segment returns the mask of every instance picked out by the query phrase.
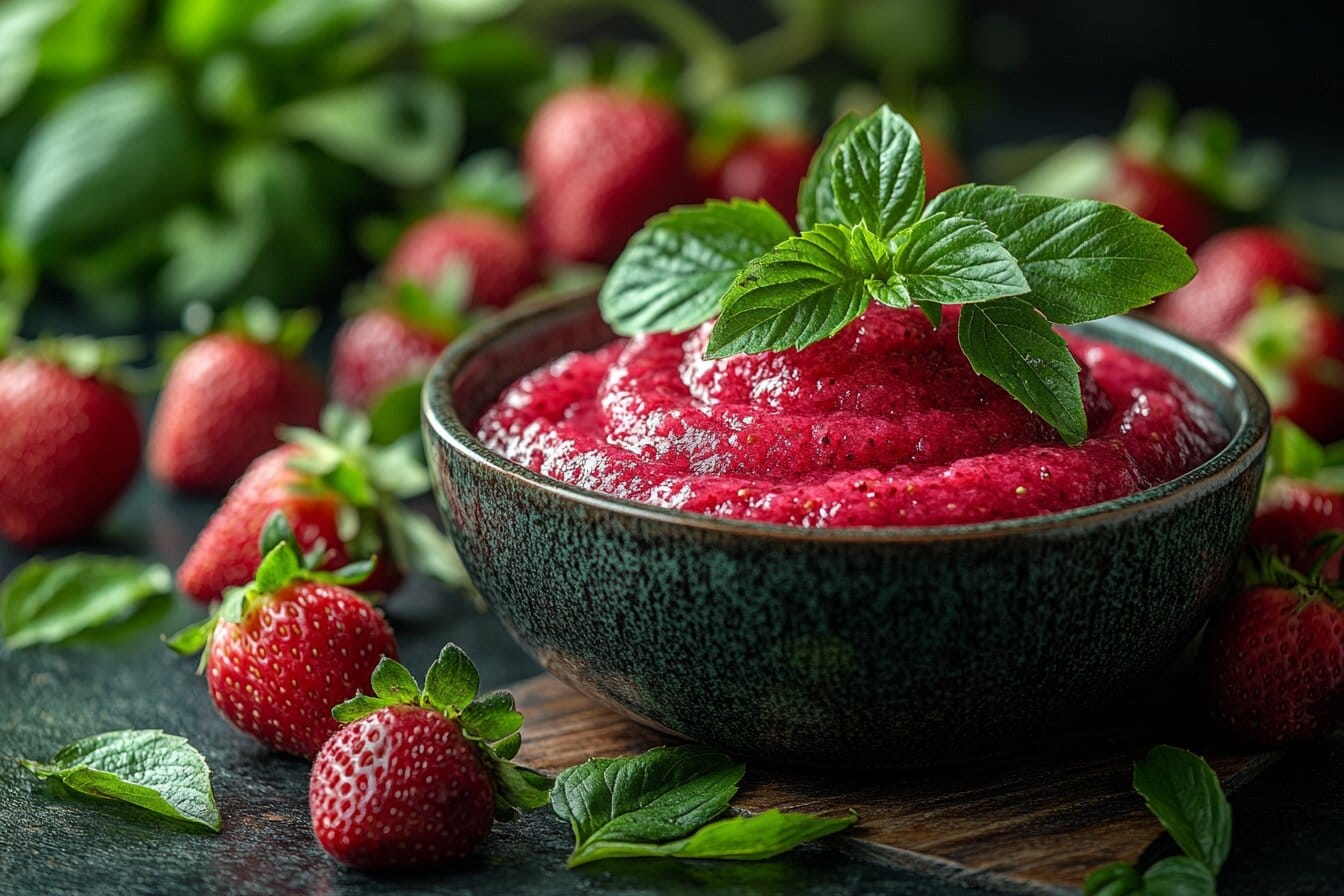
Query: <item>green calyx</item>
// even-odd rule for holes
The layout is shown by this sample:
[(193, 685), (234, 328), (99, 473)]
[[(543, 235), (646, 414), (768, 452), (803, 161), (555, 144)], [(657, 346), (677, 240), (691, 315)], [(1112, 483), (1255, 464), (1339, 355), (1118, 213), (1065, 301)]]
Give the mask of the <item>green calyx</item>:
[(1239, 569), (1243, 588), (1267, 587), (1279, 588), (1291, 591), (1299, 597), (1302, 606), (1318, 600), (1324, 600), (1338, 607), (1344, 607), (1344, 586), (1326, 581), (1323, 574), (1325, 565), (1344, 548), (1344, 530), (1329, 530), (1314, 538), (1310, 545), (1316, 554), (1310, 570), (1303, 572), (1291, 566), (1283, 556), (1273, 549), (1251, 549), (1242, 556)]
[(142, 357), (144, 349), (143, 341), (136, 337), (114, 337), (98, 339), (84, 336), (62, 336), (58, 337), (44, 337), (31, 341), (12, 340), (7, 351), (0, 350), (0, 357), (34, 358), (60, 365), (80, 378), (95, 378), (130, 393), (149, 391), (153, 386), (152, 378), (144, 371), (127, 366)]
[(375, 558), (359, 561), (331, 571), (319, 569), (327, 554), (327, 546), (319, 544), (306, 553), (302, 551), (292, 527), (282, 512), (277, 511), (267, 519), (260, 537), (261, 560), (253, 581), (246, 586), (227, 589), (221, 602), (205, 620), (187, 627), (164, 640), (168, 647), (183, 655), (202, 654), (201, 669), (205, 666), (209, 645), (219, 622), (239, 623), (243, 621), (254, 607), (294, 582), (317, 582), (351, 587), (367, 579), (375, 566)]
[(427, 672), (423, 689), (405, 666), (388, 657), (382, 659), (371, 676), (373, 695), (359, 694), (333, 708), (332, 715), (339, 722), (350, 723), (387, 707), (412, 706), (433, 710), (458, 723), (466, 737), (475, 744), (495, 783), (496, 816), (497, 820), (511, 820), (519, 811), (538, 808), (548, 803), (552, 780), (532, 770), (512, 763), (521, 744), (522, 714), (516, 710), (512, 695), (505, 690), (479, 696), (479, 672), (464, 651), (452, 643), (446, 645)]
[(1323, 446), (1290, 420), (1275, 420), (1270, 434), (1264, 479), (1266, 483), (1282, 478), (1308, 481), (1333, 491), (1344, 493), (1344, 442)]
[(227, 334), (270, 348), (282, 357), (293, 359), (299, 357), (306, 348), (320, 323), (320, 314), (309, 307), (283, 312), (265, 297), (252, 297), (217, 314), (210, 307), (200, 304), (188, 305), (183, 314), (183, 333), (169, 335), (162, 340), (159, 353), (164, 362), (174, 358), (193, 342), (212, 334)]
[(428, 286), (412, 280), (404, 279), (390, 286), (378, 286), (367, 302), (371, 306), (388, 308), (404, 319), (416, 329), (430, 333), (445, 341), (454, 339), (472, 325), (479, 316), (469, 311), (473, 279), (470, 266), (464, 262), (450, 261), (443, 266), (434, 285)]

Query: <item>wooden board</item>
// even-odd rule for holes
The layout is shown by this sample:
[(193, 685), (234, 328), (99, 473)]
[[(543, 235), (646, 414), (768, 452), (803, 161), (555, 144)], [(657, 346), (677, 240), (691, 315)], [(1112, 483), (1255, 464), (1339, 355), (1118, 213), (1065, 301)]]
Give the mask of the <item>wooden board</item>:
[[(845, 777), (751, 766), (734, 805), (751, 813), (773, 808), (837, 815), (852, 807), (860, 813), (860, 824), (832, 842), (841, 848), (942, 877), (1020, 893), (1076, 893), (1088, 871), (1113, 860), (1144, 861), (1163, 850), (1162, 830), (1131, 788), (1132, 762), (1160, 739), (1146, 725), (1128, 724), (1113, 730), (1078, 731), (1055, 741), (1048, 754), (1039, 747), (1022, 755), (925, 771)], [(625, 755), (676, 740), (630, 721), (545, 674), (513, 687), (514, 695), (527, 720), (519, 761), (551, 774), (591, 757)], [(1233, 754), (1201, 750), (1231, 792), (1276, 759), (1275, 754)]]

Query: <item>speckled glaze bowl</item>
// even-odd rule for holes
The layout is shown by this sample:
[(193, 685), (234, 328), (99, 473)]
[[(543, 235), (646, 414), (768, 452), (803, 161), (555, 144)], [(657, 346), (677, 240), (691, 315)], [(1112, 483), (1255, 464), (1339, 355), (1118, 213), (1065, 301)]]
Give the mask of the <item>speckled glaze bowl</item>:
[(1166, 484), (1132, 496), (1047, 517), (935, 528), (818, 530), (733, 521), (648, 506), (561, 484), (504, 459), (479, 443), (471, 429), (480, 414), (513, 380), (569, 351), (594, 349), (612, 338), (589, 295), (518, 307), (455, 343), (438, 361), (424, 388), (424, 430), (441, 513), (474, 582), (519, 642), (558, 678), (645, 724), (739, 754), (780, 763), (833, 767), (910, 767), (991, 753), (1060, 725), (1152, 679), (1191, 638), (1226, 585), (1253, 512), (1266, 447), (1269, 413), (1264, 397), (1244, 372), (1223, 358), (1137, 319), (1112, 319), (1079, 328), (1169, 367), (1215, 407), (1234, 435), (1226, 448), (1204, 465)]

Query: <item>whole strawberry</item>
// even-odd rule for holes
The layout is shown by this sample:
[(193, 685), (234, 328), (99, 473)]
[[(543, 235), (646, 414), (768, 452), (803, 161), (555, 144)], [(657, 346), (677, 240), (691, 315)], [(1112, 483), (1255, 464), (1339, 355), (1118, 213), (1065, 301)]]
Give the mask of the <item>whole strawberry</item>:
[(1243, 321), (1254, 309), (1265, 287), (1295, 288), (1314, 293), (1322, 287), (1319, 272), (1287, 235), (1269, 228), (1242, 228), (1224, 232), (1209, 240), (1193, 255), (1199, 271), (1190, 283), (1159, 300), (1153, 309), (1156, 319), (1187, 336), (1217, 343), (1232, 337)]
[(1163, 227), (1173, 238), (1192, 251), (1199, 247), (1213, 231), (1214, 217), (1207, 201), (1197, 190), (1157, 163), (1141, 159), (1121, 149), (1116, 152), (1110, 171), (1093, 198), (1120, 206)]
[(268, 519), (279, 510), (290, 522), (303, 551), (322, 550), (321, 568), (330, 570), (377, 557), (370, 577), (358, 583), (364, 592), (390, 592), (398, 585), (407, 570), (451, 554), (451, 548), (427, 520), (404, 510), (397, 500), (424, 493), (430, 484), (415, 443), (407, 439), (385, 448), (370, 447), (368, 418), (334, 405), (322, 414), (325, 435), (309, 430), (289, 430), (284, 434), (292, 441), (259, 457), (237, 483), (205, 526), (177, 572), (177, 584), (183, 592), (205, 603), (220, 599), (228, 588), (251, 582), (261, 560), (257, 542)]
[(740, 140), (707, 175), (704, 190), (706, 197), (727, 200), (737, 197), (754, 200), (763, 200), (773, 207), (788, 221), (796, 219), (799, 186), (806, 175), (818, 143), (809, 135), (786, 131), (755, 134)]
[(406, 384), (420, 385), (434, 361), (460, 330), (425, 325), (392, 308), (373, 308), (350, 319), (338, 333), (333, 346), (331, 373), (331, 387), (334, 398), (344, 404), (370, 411), (392, 390)]
[(397, 656), (396, 639), (381, 613), (346, 585), (365, 580), (373, 564), (367, 561), (330, 572), (312, 569), (316, 556), (302, 556), (293, 532), (282, 514), (277, 513), (268, 523), (260, 541), (264, 558), (253, 581), (244, 588), (232, 589), (216, 613), (204, 622), (178, 633), (167, 643), (185, 655), (204, 650), (202, 662), (212, 700), (225, 719), (272, 749), (311, 758), (338, 726), (329, 709), (368, 686), (374, 669), (384, 656)]
[(509, 762), (519, 750), (521, 719), (508, 692), (495, 692), (477, 700), (479, 677), (473, 664), (461, 650), (450, 643), (428, 671), (423, 692), (409, 671), (391, 659), (382, 661), (372, 675), (373, 696), (358, 696), (333, 709), (333, 715), (345, 724), (324, 744), (311, 769), (309, 803), (314, 835), (323, 849), (343, 864), (372, 869), (439, 864), (469, 855), (486, 838), (496, 819), (507, 820), (519, 811), (547, 804), (550, 779)]
[(1344, 530), (1344, 466), (1337, 450), (1327, 450), (1291, 422), (1280, 419), (1271, 432), (1265, 481), (1250, 532), (1250, 545), (1262, 552), (1274, 552), (1298, 572), (1307, 573), (1319, 563), (1320, 575), (1328, 582), (1338, 582), (1341, 569), (1341, 555), (1323, 556), (1322, 539), (1334, 530)]
[(1245, 589), (1231, 599), (1211, 621), (1204, 640), (1202, 658), (1209, 711), (1217, 722), (1244, 741), (1267, 747), (1283, 746), (1320, 737), (1344, 725), (1344, 596), (1340, 591), (1321, 582), (1314, 572), (1306, 576), (1286, 566), (1272, 554), (1258, 555)]
[(610, 263), (618, 256), (629, 238), (653, 215), (690, 198), (693, 190), (687, 159), (687, 132), (677, 111), (663, 103), (612, 87), (589, 86), (566, 90), (550, 98), (534, 115), (523, 145), (523, 166), (534, 190), (528, 221), (534, 242), (543, 255), (560, 261)]
[(469, 309), (502, 308), (511, 303), (519, 293), (538, 282), (540, 276), (534, 252), (523, 229), (517, 224), (502, 216), (480, 211), (457, 211), (438, 214), (421, 220), (407, 230), (391, 253), (384, 270), (384, 280), (393, 290), (408, 281), (430, 292), (436, 291), (449, 266), (458, 265), (465, 271), (468, 283), (465, 307)]
[(266, 303), (251, 302), (224, 329), (191, 343), (174, 359), (161, 394), (148, 438), (148, 466), (158, 479), (184, 491), (221, 492), (230, 486), (256, 457), (280, 444), (277, 430), (283, 425), (316, 427), (325, 398), (318, 373), (298, 357), (316, 326), (316, 316), (308, 311), (282, 316)]
[(0, 361), (0, 537), (29, 548), (78, 536), (91, 528), (127, 489), (138, 467), (142, 432), (129, 394), (104, 375), (121, 346), (79, 339), (34, 344)]

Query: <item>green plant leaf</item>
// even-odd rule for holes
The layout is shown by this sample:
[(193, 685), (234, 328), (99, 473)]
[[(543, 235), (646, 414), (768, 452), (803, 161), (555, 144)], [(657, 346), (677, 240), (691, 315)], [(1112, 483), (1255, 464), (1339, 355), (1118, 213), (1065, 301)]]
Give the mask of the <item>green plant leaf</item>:
[(461, 142), (462, 112), (459, 97), (446, 83), (426, 76), (383, 75), (361, 84), (339, 88), (299, 100), (279, 110), (275, 117), (280, 128), (289, 135), (309, 140), (334, 157), (358, 165), (391, 184), (407, 187), (423, 186), (446, 174)]
[(379, 662), (371, 676), (371, 686), (376, 696), (390, 704), (415, 704), (419, 699), (421, 690), (414, 677), (406, 667), (392, 658), (384, 656)]
[(394, 705), (398, 705), (398, 701), (385, 699), (361, 694), (356, 695), (332, 708), (332, 717), (342, 723), (349, 723), (369, 715), (381, 709)]
[(790, 348), (801, 348), (831, 336), (862, 314), (869, 304), (869, 279), (886, 279), (891, 272), (880, 264), (856, 268), (855, 260), (870, 259), (872, 244), (861, 229), (821, 223), (814, 229), (789, 239), (752, 263), (737, 278), (723, 300), (722, 310), (709, 339), (706, 356), (712, 358)]
[(1314, 480), (1327, 464), (1325, 449), (1301, 428), (1286, 419), (1275, 420), (1271, 431), (1267, 455), (1266, 479), (1281, 476)]
[(1149, 808), (1184, 852), (1216, 875), (1221, 868), (1230, 850), (1232, 824), (1230, 807), (1215, 772), (1200, 756), (1178, 748), (1162, 745), (1153, 748), (1146, 757), (1135, 764), (1133, 782), (1135, 790), (1143, 797)]
[(463, 161), (453, 173), (443, 192), (444, 205), (453, 208), (483, 209), (516, 218), (521, 216), (531, 196), (531, 189), (511, 156), (504, 150), (495, 149), (480, 152)]
[(74, 555), (57, 560), (33, 559), (20, 566), (0, 584), (0, 620), (3, 624), (6, 646), (16, 649), (42, 643), (60, 643), (80, 634), (97, 641), (99, 634), (128, 619), (148, 603), (172, 593), (172, 575), (166, 567), (127, 558)]
[(74, 0), (12, 0), (0, 7), (0, 117), (10, 111), (23, 95), (37, 69), (41, 53), (41, 38), (50, 26), (71, 9)]
[[(982, 222), (969, 218), (938, 214), (921, 219), (896, 235), (892, 266), (909, 298), (916, 302), (943, 304), (976, 303), (1026, 293), (1030, 288), (1016, 260)], [(909, 300), (899, 307), (909, 307)]]
[(648, 332), (683, 332), (717, 315), (721, 300), (746, 265), (793, 235), (787, 223), (769, 204), (738, 199), (729, 203), (711, 201), (703, 205), (677, 208), (653, 218), (632, 239), (614, 265), (601, 290), (598, 301), (603, 317), (618, 334), (629, 335)]
[(466, 706), (461, 713), (461, 724), (471, 734), (486, 741), (494, 741), (504, 739), (518, 732), (523, 722), (523, 715), (516, 710), (512, 694), (506, 691), (499, 691), (488, 694)]
[(492, 765), (497, 788), (497, 805), (504, 809), (507, 816), (514, 809), (528, 810), (542, 807), (550, 801), (551, 789), (554, 783), (551, 779), (530, 769), (507, 762), (498, 752), (488, 754), (487, 759)]
[(1169, 857), (1154, 864), (1143, 876), (1144, 886), (1142, 891), (1145, 896), (1216, 896), (1216, 876), (1206, 867), (1194, 859), (1186, 857)]
[(615, 843), (661, 843), (687, 836), (726, 811), (745, 769), (720, 751), (698, 746), (656, 748), (637, 756), (612, 759), (593, 759), (560, 773), (550, 796), (556, 814), (570, 823), (577, 843), (569, 861), (570, 866), (583, 863), (585, 855)]
[(274, 594), (291, 582), (303, 572), (299, 556), (288, 543), (282, 542), (275, 545), (262, 559), (256, 573), (254, 583), (250, 588), (262, 594)]
[(1054, 323), (1071, 324), (1122, 313), (1150, 302), (1152, 298), (1182, 286), (1194, 276), (1195, 267), (1184, 248), (1158, 226), (1114, 205), (1090, 200), (1070, 200), (1021, 194), (1010, 187), (966, 185), (943, 192), (930, 203), (925, 216), (946, 213), (982, 220), (1016, 258), (1032, 289), (1030, 301)]
[(168, 44), (177, 53), (190, 59), (199, 59), (243, 37), (258, 13), (265, 9), (271, 0), (169, 0), (163, 12), (163, 34)]
[(378, 445), (389, 445), (410, 434), (418, 433), (420, 425), (420, 407), (423, 381), (411, 380), (387, 389), (378, 397), (368, 413), (371, 427), (371, 441)]
[(1078, 365), (1064, 340), (1028, 302), (1018, 298), (1005, 298), (986, 303), (963, 306), (958, 327), (959, 344), (974, 370), (997, 384), (1059, 431), (1068, 444), (1078, 444), (1087, 437), (1087, 419), (1081, 395)]
[(799, 188), (797, 224), (802, 232), (822, 223), (843, 224), (844, 219), (836, 203), (832, 180), (835, 157), (841, 144), (848, 138), (860, 121), (859, 117), (852, 112), (847, 112), (828, 128), (820, 146), (810, 162), (809, 169)]
[(925, 176), (919, 139), (910, 123), (884, 105), (859, 123), (839, 147), (833, 162), (832, 185), (834, 200), (845, 222), (852, 225), (863, 224), (878, 237), (889, 238), (918, 219), (925, 201)]
[(457, 713), (469, 705), (477, 696), (480, 681), (479, 674), (474, 664), (463, 650), (455, 644), (448, 643), (426, 673), (424, 694), (431, 706), (445, 713)]
[(210, 785), (210, 771), (203, 756), (183, 738), (155, 730), (126, 730), (105, 733), (82, 739), (61, 748), (48, 764), (22, 759), (22, 764), (41, 779), (56, 779), (67, 788), (90, 796), (129, 803), (176, 821), (202, 826), (216, 832), (221, 828), (221, 820)]
[(1127, 896), (1143, 892), (1143, 879), (1137, 869), (1129, 862), (1117, 861), (1100, 867), (1089, 873), (1085, 879), (1083, 891), (1084, 896)]

